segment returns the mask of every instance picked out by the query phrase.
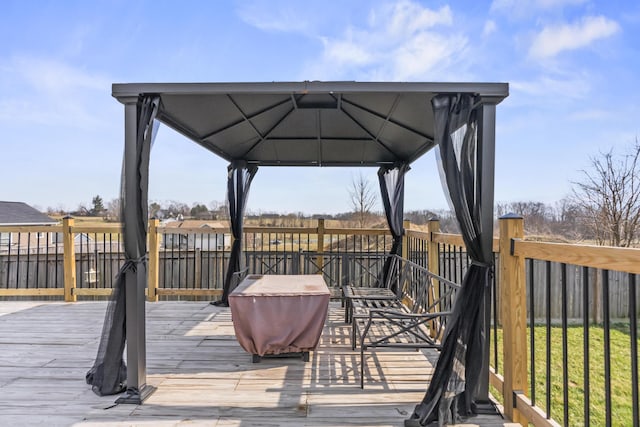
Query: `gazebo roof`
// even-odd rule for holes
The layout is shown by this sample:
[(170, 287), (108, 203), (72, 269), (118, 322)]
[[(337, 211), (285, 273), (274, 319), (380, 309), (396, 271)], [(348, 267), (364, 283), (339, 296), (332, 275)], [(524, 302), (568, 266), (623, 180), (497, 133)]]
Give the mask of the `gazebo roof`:
[(399, 162), (411, 163), (433, 147), (434, 124), (431, 97), (443, 93), (473, 93), (485, 102), (498, 103), (508, 95), (508, 83), (457, 83), (331, 82), (300, 82), (246, 83), (171, 83), (113, 84), (112, 95), (123, 103), (130, 102), (141, 94), (154, 94), (160, 97), (160, 108), (156, 119), (230, 162), (237, 159), (264, 166), (377, 166)]

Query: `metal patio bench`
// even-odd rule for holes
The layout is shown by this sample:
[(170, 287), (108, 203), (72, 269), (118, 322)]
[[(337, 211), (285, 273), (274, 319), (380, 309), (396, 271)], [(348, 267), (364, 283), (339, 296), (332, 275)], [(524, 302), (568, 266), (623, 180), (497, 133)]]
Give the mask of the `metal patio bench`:
[(351, 300), (352, 348), (360, 345), (360, 368), (361, 388), (364, 388), (364, 367), (365, 351), (381, 347), (405, 349), (441, 348), (441, 341), (446, 325), (446, 321), (452, 310), (454, 297), (459, 285), (445, 279), (416, 264), (398, 257), (401, 262), (394, 278), (398, 291), (394, 299), (364, 298)]

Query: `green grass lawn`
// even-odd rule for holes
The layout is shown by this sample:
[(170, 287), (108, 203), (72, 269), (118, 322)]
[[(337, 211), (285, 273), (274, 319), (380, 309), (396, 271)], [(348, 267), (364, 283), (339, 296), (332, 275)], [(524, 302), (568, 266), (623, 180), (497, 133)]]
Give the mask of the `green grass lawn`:
[[(595, 325), (588, 328), (589, 338), (589, 355), (588, 366), (584, 360), (584, 328), (580, 326), (571, 326), (567, 328), (568, 358), (567, 356), (569, 405), (569, 426), (585, 426), (584, 410), (585, 394), (584, 372), (587, 365), (589, 373), (589, 425), (594, 426), (606, 425), (604, 328)], [(617, 324), (610, 330), (610, 369), (612, 426), (632, 426), (633, 422), (631, 367), (631, 344), (628, 324)], [(550, 379), (551, 417), (562, 425), (564, 420), (563, 381), (562, 329), (558, 327), (551, 327), (551, 375)], [(546, 328), (542, 326), (535, 326), (535, 393), (536, 405), (546, 412), (547, 386), (546, 370), (547, 360)], [(502, 355), (502, 331), (498, 330), (499, 359)], [(531, 369), (530, 351), (528, 347), (529, 382)], [(498, 372), (502, 373), (502, 360), (499, 360)], [(530, 389), (525, 393), (531, 398)], [(529, 328), (526, 336), (531, 337)]]

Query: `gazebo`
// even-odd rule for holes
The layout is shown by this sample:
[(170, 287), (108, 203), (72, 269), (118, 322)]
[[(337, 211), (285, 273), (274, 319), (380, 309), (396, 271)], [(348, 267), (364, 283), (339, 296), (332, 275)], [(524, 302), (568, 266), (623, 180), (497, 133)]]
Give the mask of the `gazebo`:
[[(302, 82), (239, 83), (153, 83), (113, 84), (112, 95), (125, 106), (125, 149), (121, 190), (126, 261), (120, 272), (118, 285), (108, 311), (97, 359), (87, 378), (98, 394), (114, 394), (125, 390), (118, 403), (142, 403), (152, 390), (146, 383), (145, 292), (147, 282), (146, 249), (149, 155), (157, 123), (166, 125), (229, 162), (228, 193), (233, 240), (228, 271), (220, 304), (226, 305), (233, 274), (240, 270), (242, 219), (250, 185), (259, 167), (280, 166), (356, 166), (377, 167), (385, 213), (393, 239), (392, 254), (400, 254), (404, 193), (404, 177), (413, 162), (435, 146), (439, 148), (439, 166), (472, 263), (464, 279), (433, 378), (424, 398), (408, 422), (420, 425), (430, 420), (473, 411), (477, 403), (488, 400), (488, 341), (485, 337), (489, 309), (488, 284), (494, 267), (492, 255), (496, 105), (509, 95), (507, 83), (347, 82), (306, 81)], [(127, 365), (122, 358), (125, 340), (127, 345)]]

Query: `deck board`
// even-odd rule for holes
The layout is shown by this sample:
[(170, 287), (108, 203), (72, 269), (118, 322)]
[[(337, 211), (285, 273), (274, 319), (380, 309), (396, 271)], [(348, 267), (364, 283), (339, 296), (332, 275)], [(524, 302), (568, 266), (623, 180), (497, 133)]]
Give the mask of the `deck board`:
[[(213, 426), (222, 427), (309, 426), (319, 427), (342, 426), (401, 426), (424, 394), (437, 356), (433, 351), (403, 351), (384, 349), (367, 355), (364, 391), (359, 388), (359, 351), (351, 351), (349, 329), (343, 322), (343, 313), (338, 304), (332, 307), (318, 350), (311, 353), (310, 363), (304, 363), (298, 358), (267, 358), (258, 363), (251, 363), (251, 356), (242, 350), (235, 339), (229, 308), (214, 307), (205, 302), (160, 302), (147, 304), (147, 382), (158, 388), (143, 405), (114, 405), (116, 396), (98, 397), (84, 381), (85, 372), (91, 367), (97, 350), (106, 304), (102, 302), (59, 303), (55, 302), (1, 301), (0, 306), (0, 419), (3, 425), (92, 426)], [(464, 426), (511, 426), (498, 416), (477, 416)]]

